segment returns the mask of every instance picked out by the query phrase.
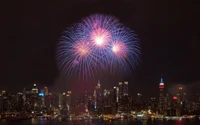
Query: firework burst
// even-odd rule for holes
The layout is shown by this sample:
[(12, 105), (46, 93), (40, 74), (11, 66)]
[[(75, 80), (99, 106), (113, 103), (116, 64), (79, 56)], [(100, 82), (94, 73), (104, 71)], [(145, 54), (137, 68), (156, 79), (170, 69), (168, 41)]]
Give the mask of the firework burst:
[(61, 38), (57, 48), (57, 60), (60, 71), (70, 77), (73, 75), (78, 75), (79, 77), (80, 78), (87, 79), (87, 78), (92, 76), (95, 74), (96, 68), (94, 68), (96, 63), (94, 61), (93, 53), (92, 48), (88, 42), (82, 39), (81, 39), (80, 35), (77, 35), (77, 25), (72, 26), (74, 27), (69, 28), (64, 32), (62, 37)]
[(118, 71), (126, 73), (131, 69), (133, 69), (139, 60), (140, 50), (139, 43), (137, 38), (133, 31), (119, 23), (119, 21), (114, 17), (100, 14), (96, 14), (85, 18), (80, 22), (65, 31), (62, 36), (57, 48), (57, 61), (60, 69), (69, 76), (72, 75), (77, 74), (81, 77), (85, 79), (85, 78), (93, 76), (98, 73), (99, 70), (105, 69), (106, 71), (114, 73), (114, 72)]
[(125, 43), (123, 42), (117, 41), (113, 43), (112, 46), (112, 50), (117, 58), (120, 59), (125, 59), (127, 54), (127, 47)]
[(100, 29), (95, 29), (95, 30), (91, 32), (91, 39), (90, 39), (94, 45), (95, 46), (103, 48), (105, 48), (105, 45), (106, 47), (111, 39), (111, 35), (110, 32), (104, 29), (98, 28)]
[(114, 34), (113, 35), (113, 40), (110, 45), (110, 50), (109, 55), (110, 53), (109, 60), (110, 58), (109, 64), (110, 72), (114, 73), (117, 72), (121, 72), (124, 74), (128, 73), (134, 69), (140, 59), (140, 48), (139, 41), (136, 36), (135, 33), (128, 28), (127, 28), (123, 26), (119, 28), (118, 28)]

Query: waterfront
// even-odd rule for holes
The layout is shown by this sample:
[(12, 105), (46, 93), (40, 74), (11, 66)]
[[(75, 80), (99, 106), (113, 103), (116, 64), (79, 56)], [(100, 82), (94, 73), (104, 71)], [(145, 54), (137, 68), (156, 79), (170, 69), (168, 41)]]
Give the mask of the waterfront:
[(19, 125), (198, 125), (200, 124), (200, 120), (176, 120), (172, 121), (168, 120), (169, 121), (157, 120), (123, 120), (109, 121), (97, 120), (79, 121), (64, 121), (52, 120), (48, 120), (44, 118), (33, 118), (31, 119), (15, 121), (6, 121), (5, 119), (1, 120), (0, 121), (0, 125), (14, 125), (12, 124)]

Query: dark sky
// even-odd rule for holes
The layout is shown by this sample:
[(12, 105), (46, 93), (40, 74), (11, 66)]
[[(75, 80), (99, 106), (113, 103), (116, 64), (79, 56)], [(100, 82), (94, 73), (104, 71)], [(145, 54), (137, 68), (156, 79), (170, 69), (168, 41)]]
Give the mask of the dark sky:
[[(133, 95), (138, 92), (142, 92), (145, 95), (154, 96), (157, 94), (160, 75), (163, 74), (165, 84), (170, 88), (178, 84), (182, 84), (186, 86), (195, 86), (200, 87), (200, 16), (200, 2), (194, 0), (185, 2), (180, 0), (167, 1), (153, 0), (149, 1), (143, 0), (75, 0), (47, 1), (13, 1), (2, 5), (0, 26), (2, 38), (0, 38), (1, 44), (1, 59), (0, 68), (1, 72), (0, 89), (7, 89), (11, 91), (21, 91), (23, 87), (30, 87), (36, 80), (42, 86), (47, 85), (56, 90), (60, 90), (64, 91), (69, 89), (75, 91), (78, 87), (78, 91), (73, 93), (81, 92), (85, 89), (92, 90), (97, 79), (101, 79), (102, 86), (108, 88), (118, 84), (116, 83), (121, 80), (128, 80), (130, 94)], [(60, 75), (56, 65), (55, 55), (56, 45), (61, 34), (65, 28), (78, 21), (84, 17), (96, 13), (111, 14), (118, 18), (121, 22), (136, 32), (141, 42), (142, 52), (141, 62), (135, 70), (130, 76), (124, 77), (103, 75), (86, 83), (79, 82), (74, 79), (66, 79)]]

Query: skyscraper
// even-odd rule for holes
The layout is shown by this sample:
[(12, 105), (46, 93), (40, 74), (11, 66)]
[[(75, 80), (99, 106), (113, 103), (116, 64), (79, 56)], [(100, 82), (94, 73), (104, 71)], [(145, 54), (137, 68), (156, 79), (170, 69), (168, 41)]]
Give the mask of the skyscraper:
[(102, 101), (101, 92), (101, 87), (99, 79), (98, 82), (95, 89), (96, 89), (96, 95), (97, 107), (98, 111), (100, 109)]
[(47, 96), (48, 94), (48, 87), (45, 86), (44, 89), (44, 95)]
[(123, 90), (124, 88), (123, 93), (124, 96), (128, 96), (128, 81), (125, 81), (123, 85)]
[(119, 98), (121, 99), (123, 95), (123, 83), (121, 82), (119, 82)]
[(8, 101), (9, 96), (7, 92), (5, 90), (1, 90), (3, 91), (0, 93), (1, 97), (0, 95), (0, 109), (1, 113), (2, 113), (6, 112), (9, 108), (9, 104), (8, 106), (9, 102), (9, 99)]
[(127, 100), (129, 100), (128, 93), (128, 81), (123, 81), (125, 82), (119, 82), (119, 91), (118, 89), (119, 92), (118, 96), (119, 100), (117, 101), (119, 102), (118, 105), (118, 112), (124, 112), (128, 109), (127, 108), (126, 102), (128, 105), (129, 101)]
[(72, 102), (71, 98), (72, 94), (72, 91), (67, 91), (67, 96), (66, 94), (67, 97), (66, 99), (67, 103), (67, 107), (69, 111), (72, 105), (72, 103), (70, 102)]
[(101, 106), (102, 101), (101, 92), (101, 87), (100, 82), (98, 79), (97, 85), (95, 87), (93, 95), (94, 99), (94, 109), (99, 111)]
[(159, 88), (159, 100), (158, 109), (160, 114), (164, 114), (167, 108), (168, 102), (167, 104), (168, 98), (169, 97), (167, 97), (165, 92), (164, 89), (164, 85), (163, 78), (160, 79)]
[(119, 94), (120, 98), (124, 96), (128, 96), (128, 81), (124, 81), (126, 82), (119, 82)]
[(63, 95), (64, 97), (66, 93), (59, 93), (59, 108), (62, 109), (63, 107)]
[(119, 101), (119, 88), (118, 87), (114, 87), (113, 90), (113, 96), (114, 102), (118, 103)]
[(42, 107), (46, 106), (45, 105), (45, 102), (44, 91), (45, 90), (41, 89), (39, 95), (39, 99)]
[(178, 89), (177, 98), (178, 96), (178, 103), (182, 103), (183, 99), (183, 90), (182, 86), (179, 86)]
[(32, 96), (32, 90), (30, 89), (24, 88), (23, 93), (23, 100), (24, 108), (26, 112), (31, 112), (33, 108), (34, 102), (34, 98)]
[(140, 104), (143, 102), (142, 95), (141, 93), (137, 93), (137, 97), (136, 101), (139, 105)]
[(184, 91), (182, 86), (180, 86), (179, 85), (177, 94), (178, 102), (178, 103), (182, 103), (187, 102), (187, 97), (185, 96), (187, 96), (185, 92)]
[(32, 94), (38, 94), (38, 87), (37, 89), (36, 84), (34, 84), (32, 90)]

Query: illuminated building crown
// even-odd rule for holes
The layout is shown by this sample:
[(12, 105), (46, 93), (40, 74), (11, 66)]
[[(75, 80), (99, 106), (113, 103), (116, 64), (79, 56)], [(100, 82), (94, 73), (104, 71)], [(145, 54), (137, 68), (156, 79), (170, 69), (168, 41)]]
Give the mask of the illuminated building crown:
[(161, 78), (160, 81), (159, 87), (160, 89), (164, 89), (164, 85), (163, 78)]

